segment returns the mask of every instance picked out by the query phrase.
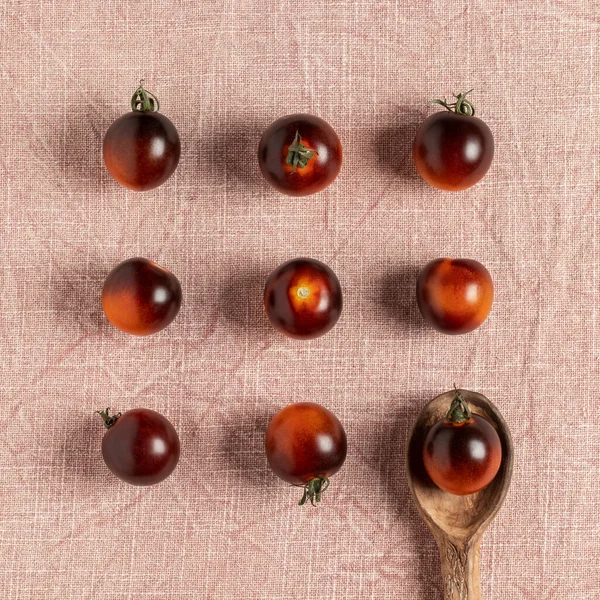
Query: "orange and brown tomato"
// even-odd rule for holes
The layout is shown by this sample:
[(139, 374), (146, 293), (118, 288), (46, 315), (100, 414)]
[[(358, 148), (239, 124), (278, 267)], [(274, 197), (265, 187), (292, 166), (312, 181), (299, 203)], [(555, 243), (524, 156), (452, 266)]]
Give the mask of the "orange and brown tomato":
[(280, 265), (269, 277), (265, 285), (264, 298), (265, 311), (273, 326), (282, 333), (290, 337), (300, 339), (312, 339), (325, 334), (333, 328), (341, 315), (342, 307), (342, 293), (340, 283), (334, 272), (322, 262), (307, 258), (297, 258)]
[(181, 147), (179, 135), (173, 123), (166, 117), (158, 112), (158, 100), (140, 84), (132, 99), (132, 110), (114, 121), (105, 135), (103, 146), (103, 156), (107, 169), (115, 180), (125, 187), (135, 191), (145, 191), (158, 187), (168, 179), (176, 170), (180, 157)]
[(472, 331), (482, 324), (490, 312), (493, 303), (494, 289), (491, 275), (481, 263), (470, 259), (459, 259), (441, 258), (430, 262), (422, 270), (417, 281), (417, 300), (420, 311), (426, 321), (438, 331), (448, 334), (460, 334)]
[(109, 415), (109, 408), (99, 413), (103, 419), (107, 428), (102, 443), (102, 452), (105, 463), (112, 473), (122, 480), (133, 485), (144, 486), (157, 484), (167, 478), (177, 466), (180, 455), (180, 441), (177, 433), (172, 424), (164, 416), (150, 409), (132, 409), (123, 414)]
[(268, 183), (282, 193), (293, 196), (305, 196), (321, 191), (331, 184), (340, 172), (342, 161), (342, 147), (338, 136), (330, 125), (318, 117), (306, 114), (293, 114), (279, 119), (272, 123), (262, 135), (258, 150), (258, 159), (261, 172)]
[(107, 318), (117, 328), (127, 333), (140, 336), (153, 334), (168, 326), (177, 316), (182, 300), (182, 291), (178, 279), (168, 270), (147, 259), (138, 257), (124, 261), (116, 266), (106, 278), (102, 293), (102, 307)]
[(494, 154), (494, 141), (492, 133), (485, 122), (474, 116), (474, 108), (471, 102), (466, 99), (467, 93), (455, 95), (456, 102), (450, 104), (440, 100), (432, 101), (445, 107), (447, 111), (434, 113), (424, 121), (416, 133), (412, 148), (414, 162), (418, 172), (427, 183), (441, 190), (458, 191), (469, 188), (482, 179), (487, 172), (492, 162)]
[(268, 462), (275, 474), (283, 480), (294, 485), (303, 487), (305, 491), (301, 504), (309, 500), (313, 503), (320, 501), (321, 495), (329, 485), (329, 477), (337, 473), (344, 463), (347, 453), (347, 440), (345, 431), (339, 419), (329, 410), (315, 403), (301, 402), (286, 406), (273, 417), (267, 429), (265, 439), (265, 449)]
[(454, 495), (468, 495), (479, 491), (491, 483), (500, 469), (502, 458), (502, 446), (499, 435), (493, 425), (483, 417), (472, 413), (470, 409), (457, 389), (454, 400), (446, 417), (434, 424), (427, 434), (423, 449), (423, 462), (428, 475), (439, 488)]

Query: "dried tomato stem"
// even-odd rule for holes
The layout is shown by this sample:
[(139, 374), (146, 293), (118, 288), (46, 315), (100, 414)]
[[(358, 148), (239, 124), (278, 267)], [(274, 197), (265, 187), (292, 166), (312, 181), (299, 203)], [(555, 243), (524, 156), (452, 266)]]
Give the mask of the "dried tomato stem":
[(453, 111), (458, 114), (468, 116), (475, 116), (475, 110), (473, 104), (465, 97), (474, 90), (472, 89), (464, 93), (458, 94), (452, 94), (456, 100), (454, 103), (447, 103), (446, 98), (444, 100), (436, 99), (430, 101), (430, 104), (438, 104), (445, 107), (448, 111), (452, 112)]
[(466, 402), (460, 393), (460, 391), (455, 387), (455, 395), (452, 404), (446, 416), (446, 420), (454, 424), (459, 425), (472, 419), (472, 413)]
[(142, 86), (144, 80), (142, 79), (139, 86), (132, 97), (131, 103), (132, 111), (137, 112), (146, 112), (159, 111), (159, 102), (155, 95), (144, 89), (143, 84)]
[(105, 427), (109, 430), (121, 416), (120, 412), (113, 415), (109, 415), (109, 407), (104, 411), (94, 411), (98, 414), (103, 418)]
[(300, 506), (304, 505), (308, 499), (313, 506), (314, 506), (321, 501), (321, 496), (329, 486), (330, 482), (327, 477), (318, 477), (311, 480), (304, 485), (304, 493), (299, 503)]

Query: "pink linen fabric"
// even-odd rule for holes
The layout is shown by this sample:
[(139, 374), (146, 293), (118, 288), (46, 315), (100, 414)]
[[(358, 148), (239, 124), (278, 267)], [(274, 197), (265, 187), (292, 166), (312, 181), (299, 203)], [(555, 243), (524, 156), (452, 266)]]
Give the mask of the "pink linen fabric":
[[(486, 534), (482, 550), (483, 595), (488, 600), (597, 600), (600, 596), (600, 132), (600, 6), (597, 1), (477, 2), (334, 0), (305, 3), (272, 0), (12, 1), (0, 2), (0, 228), (0, 396), (0, 598), (11, 599), (436, 600), (443, 597), (436, 546), (411, 503), (404, 470), (405, 439), (418, 412), (428, 400), (455, 384), (484, 393), (500, 408), (511, 428), (516, 446), (515, 478), (503, 509)], [(263, 430), (276, 409), (295, 401), (317, 401), (335, 412), (348, 430), (349, 456), (318, 509), (297, 507), (298, 493), (271, 474), (263, 454)], [(435, 110), (427, 101), (471, 88), (476, 110), (494, 132), (497, 154), (485, 180), (463, 193), (440, 192), (422, 182), (411, 163), (410, 144), (420, 122)], [(100, 148), (109, 123), (129, 109), (129, 100), (141, 77), (180, 132), (183, 156), (175, 175), (159, 189), (139, 195), (119, 186), (104, 168)], [(345, 153), (341, 176), (327, 191), (297, 200), (278, 194), (262, 180), (255, 157), (260, 134), (276, 117), (306, 111), (325, 118), (340, 135)], [(307, 255), (330, 264), (342, 282), (345, 304), (342, 318), (329, 335), (309, 343), (285, 339), (271, 328), (262, 310), (262, 287), (269, 272), (284, 260)], [(115, 411), (148, 406), (171, 419), (182, 439), (182, 459), (172, 478), (153, 488), (133, 488), (111, 476), (101, 458), (102, 423), (94, 411), (109, 406)], [(495, 281), (496, 301), (485, 326), (467, 336), (443, 336), (424, 326), (415, 302), (415, 275), (426, 262), (440, 256), (475, 258), (487, 266)], [(133, 338), (114, 329), (103, 316), (99, 300), (104, 278), (119, 261), (136, 255), (152, 259), (175, 272), (185, 290), (182, 311), (169, 329), (148, 338)]]

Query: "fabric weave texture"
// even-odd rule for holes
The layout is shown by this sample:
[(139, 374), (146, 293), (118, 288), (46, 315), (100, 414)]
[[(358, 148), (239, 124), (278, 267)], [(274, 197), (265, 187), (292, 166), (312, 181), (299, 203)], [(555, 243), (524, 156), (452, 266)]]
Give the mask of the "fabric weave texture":
[[(0, 1), (0, 369), (0, 595), (3, 599), (428, 600), (443, 598), (437, 548), (410, 500), (404, 467), (406, 437), (422, 405), (454, 384), (483, 393), (501, 410), (514, 435), (516, 467), (506, 503), (485, 536), (482, 551), (482, 593), (487, 600), (598, 600), (600, 596), (600, 311), (600, 4), (596, 1), (481, 0), (477, 2), (332, 0), (304, 3), (270, 0), (10, 1)], [(316, 401), (336, 413), (346, 428), (350, 455), (317, 509), (296, 506), (300, 495), (269, 472), (262, 445), (267, 422), (280, 407), (296, 401)], [(410, 146), (419, 123), (436, 109), (427, 101), (470, 89), (476, 112), (492, 129), (497, 149), (490, 172), (477, 186), (460, 193), (440, 192), (426, 185), (414, 170)], [(180, 133), (183, 155), (174, 177), (157, 190), (137, 194), (120, 187), (105, 170), (101, 153), (103, 136), (112, 121), (129, 110), (129, 100), (142, 77)], [(312, 112), (331, 124), (341, 138), (345, 159), (339, 179), (324, 192), (305, 198), (288, 198), (271, 189), (261, 177), (255, 154), (262, 131), (277, 117), (296, 112)], [(339, 324), (325, 337), (305, 343), (284, 338), (269, 325), (262, 308), (262, 289), (267, 276), (280, 262), (306, 255), (328, 263), (342, 282), (345, 306)], [(109, 407), (116, 412), (143, 406), (164, 413), (180, 434), (183, 456), (173, 476), (154, 488), (133, 488), (110, 475), (101, 458), (102, 423), (95, 411)], [(467, 336), (445, 336), (425, 327), (415, 302), (415, 275), (430, 259), (445, 256), (478, 259), (495, 281), (495, 303), (486, 324)], [(103, 280), (118, 261), (144, 255), (173, 271), (183, 285), (183, 308), (165, 331), (145, 339), (126, 336), (106, 322), (99, 303)]]

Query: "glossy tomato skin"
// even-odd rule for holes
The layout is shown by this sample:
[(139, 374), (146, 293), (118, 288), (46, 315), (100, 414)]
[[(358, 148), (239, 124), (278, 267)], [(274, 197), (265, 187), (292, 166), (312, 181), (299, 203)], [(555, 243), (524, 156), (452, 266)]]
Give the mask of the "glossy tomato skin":
[(120, 479), (130, 484), (140, 486), (154, 485), (166, 479), (176, 468), (180, 454), (180, 443), (179, 438), (172, 424), (163, 415), (148, 409), (133, 409), (125, 413), (106, 431), (102, 443), (102, 452), (104, 460), (110, 471)]
[(148, 259), (137, 257), (122, 262), (113, 269), (105, 281), (102, 293), (102, 304), (105, 315), (114, 326), (129, 334), (143, 336), (158, 332), (170, 324), (178, 314), (182, 300), (182, 291), (179, 281), (172, 273)]
[(328, 266), (317, 260), (306, 258), (297, 258), (280, 265), (269, 277), (265, 285), (264, 302), (267, 315), (274, 327), (287, 336), (298, 339), (312, 339), (323, 335), (333, 328), (341, 315), (342, 307), (342, 292), (338, 278)]
[(415, 165), (420, 175), (426, 182), (439, 189), (451, 191), (459, 191), (469, 188), (482, 179), (487, 172), (492, 162), (494, 154), (494, 143), (493, 136), (488, 126), (477, 117), (446, 111), (433, 114), (425, 120), (417, 132), (413, 145), (413, 156)]
[(302, 402), (287, 406), (278, 412), (272, 419), (266, 432), (265, 445), (268, 462), (275, 474), (283, 480), (294, 485), (303, 485), (313, 479), (329, 477), (339, 471), (345, 460), (347, 453), (347, 439), (343, 426), (334, 414), (316, 403)]
[(423, 459), (425, 468), (432, 481), (443, 490), (454, 495), (466, 495), (474, 493), (486, 487), (495, 477), (500, 467), (502, 459), (502, 449), (499, 435), (489, 421), (478, 415), (472, 415), (472, 419), (461, 424), (455, 424), (445, 419), (438, 421), (431, 429), (426, 437), (423, 452)]
[(445, 334), (462, 334), (472, 331), (481, 325), (487, 317), (492, 307), (494, 291), (491, 275), (481, 263), (470, 259), (459, 259), (441, 258), (430, 262), (422, 270), (417, 281), (417, 300), (421, 314), (432, 327)]
[(145, 191), (158, 187), (172, 175), (178, 165), (181, 149), (179, 135), (173, 123), (165, 116), (157, 112), (146, 112), (132, 111), (115, 120), (105, 135), (103, 147), (103, 155), (106, 166), (113, 178), (122, 185), (134, 191)]
[[(330, 125), (318, 117), (306, 114), (293, 114), (279, 119), (270, 125), (264, 133), (259, 143), (258, 156), (259, 165), (263, 175), (269, 184), (282, 193), (292, 196), (306, 196), (323, 190), (333, 182), (339, 173), (342, 165), (342, 147), (338, 136)], [(294, 140), (297, 131), (300, 136), (300, 141), (307, 148), (314, 150), (315, 154), (303, 168), (294, 168), (286, 163), (289, 148)]]

